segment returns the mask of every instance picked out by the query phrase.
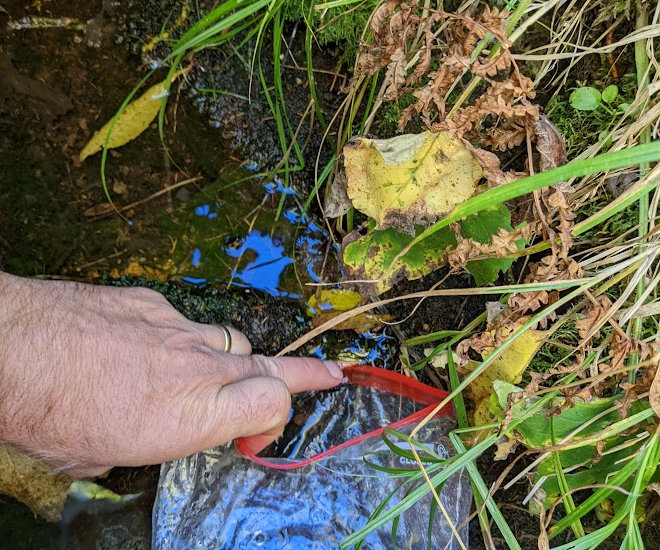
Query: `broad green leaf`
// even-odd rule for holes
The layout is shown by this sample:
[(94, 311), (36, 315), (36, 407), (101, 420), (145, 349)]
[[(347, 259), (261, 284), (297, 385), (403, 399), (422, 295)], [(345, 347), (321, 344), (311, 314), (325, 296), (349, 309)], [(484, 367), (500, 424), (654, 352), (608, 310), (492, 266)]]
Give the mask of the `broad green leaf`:
[[(621, 463), (625, 463), (629, 457), (635, 454), (639, 448), (641, 442), (614, 452), (606, 452), (618, 445), (626, 442), (626, 438), (620, 437), (608, 441), (604, 450), (606, 454), (600, 457), (593, 446), (587, 446), (560, 452), (558, 454), (569, 490), (606, 482), (611, 474), (619, 471)], [(550, 457), (540, 463), (537, 470), (537, 479), (548, 476), (541, 487), (546, 493), (546, 506), (550, 506), (561, 493), (552, 458)], [(585, 465), (581, 468), (574, 469), (578, 465)]]
[[(512, 228), (510, 224), (511, 216), (509, 209), (504, 205), (498, 205), (482, 211), (477, 215), (470, 216), (461, 223), (461, 235), (465, 238), (471, 238), (482, 244), (490, 243), (493, 237), (501, 227), (511, 232)], [(467, 262), (467, 269), (474, 277), (477, 285), (481, 286), (494, 282), (497, 278), (499, 271), (506, 271), (513, 263), (515, 259), (505, 259), (493, 258), (489, 259)], [(527, 244), (521, 241), (519, 248)]]
[(595, 110), (599, 107), (601, 100), (601, 94), (596, 88), (590, 87), (580, 87), (570, 94), (570, 103), (576, 110), (591, 111)]
[[(370, 229), (366, 235), (344, 245), (343, 254), (344, 267), (351, 279), (368, 280), (379, 279), (394, 259), (411, 241), (413, 237), (393, 229), (375, 230), (373, 221), (369, 224)], [(387, 290), (399, 281), (404, 279), (411, 280), (418, 279), (445, 264), (445, 249), (449, 246), (456, 246), (456, 239), (452, 229), (446, 228), (437, 232), (404, 255), (400, 260), (400, 268), (390, 275), (373, 283), (356, 284), (364, 295), (377, 295)]]
[[(117, 116), (109, 121), (99, 130), (95, 133), (79, 154), (80, 161), (102, 150), (107, 139), (107, 148), (117, 148), (133, 140), (146, 130), (157, 116), (163, 100), (167, 95), (168, 86), (166, 80), (152, 86), (141, 96), (127, 105)], [(188, 70), (176, 71), (172, 79), (173, 80)]]
[[(562, 411), (559, 415), (552, 417), (555, 439), (560, 440), (584, 425), (595, 416), (612, 407), (614, 399), (597, 399), (587, 403), (577, 400), (573, 406)], [(522, 422), (516, 429), (523, 436), (525, 444), (531, 447), (540, 447), (552, 445), (551, 418), (546, 416), (547, 411), (543, 411)], [(605, 427), (620, 419), (619, 413), (613, 411), (587, 426), (580, 432), (579, 437), (583, 438), (594, 434)]]
[[(617, 151), (604, 153), (592, 158), (573, 161), (563, 166), (520, 179), (488, 190), (474, 196), (454, 208), (450, 213), (415, 237), (406, 250), (418, 245), (436, 232), (446, 228), (452, 223), (497, 204), (501, 204), (507, 201), (550, 185), (573, 178), (641, 163), (660, 161), (660, 140), (650, 143), (634, 146)], [(624, 201), (617, 204), (618, 210), (630, 204), (649, 191), (645, 188), (630, 196), (626, 196)], [(581, 234), (608, 218), (596, 217), (588, 223), (578, 224)], [(397, 262), (387, 267), (387, 271), (396, 271), (399, 267), (398, 257)], [(650, 189), (655, 186), (651, 182)]]
[[(344, 265), (351, 279), (366, 280), (380, 279), (391, 261), (412, 241), (412, 236), (394, 229), (374, 230), (375, 222), (371, 221), (366, 235), (344, 245), (343, 257)], [(375, 283), (359, 284), (363, 295), (381, 294), (403, 279), (412, 280), (420, 278), (445, 264), (445, 249), (456, 246), (455, 234), (448, 228), (444, 228), (423, 241), (403, 256), (399, 261), (403, 267)], [(467, 217), (461, 224), (461, 235), (466, 238), (471, 238), (481, 243), (488, 243), (500, 227), (510, 230), (510, 213), (506, 206), (498, 205)], [(480, 285), (491, 283), (496, 279), (499, 271), (508, 269), (513, 262), (513, 259), (499, 259), (498, 258), (468, 262), (467, 268), (475, 277), (476, 282)], [(422, 229), (417, 227), (418, 233)]]
[(354, 207), (376, 221), (378, 229), (393, 227), (412, 234), (416, 225), (427, 225), (476, 193), (476, 183), (482, 178), (482, 172), (479, 164), (461, 141), (448, 133), (423, 133), (402, 135), (386, 140), (375, 140), (364, 138), (354, 138), (343, 149), (348, 196)]
[(606, 87), (603, 91), (601, 95), (602, 101), (608, 104), (612, 104), (618, 95), (618, 87), (612, 84)]

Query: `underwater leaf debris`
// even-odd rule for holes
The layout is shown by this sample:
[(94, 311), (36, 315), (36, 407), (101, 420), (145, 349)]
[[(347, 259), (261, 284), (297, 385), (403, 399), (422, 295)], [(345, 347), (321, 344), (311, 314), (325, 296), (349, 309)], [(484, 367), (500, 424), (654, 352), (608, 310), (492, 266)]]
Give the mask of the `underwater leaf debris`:
[[(107, 148), (114, 148), (120, 147), (133, 140), (143, 133), (155, 119), (168, 92), (167, 79), (152, 86), (141, 96), (127, 105), (117, 116), (106, 123), (101, 129), (96, 132), (81, 151), (79, 157), (80, 161), (84, 161), (88, 157), (102, 150), (107, 138)], [(175, 72), (171, 80), (173, 81), (181, 75), (186, 73), (188, 68)]]
[[(344, 312), (349, 311), (362, 304), (366, 301), (358, 292), (346, 289), (324, 289), (311, 296), (308, 301), (308, 314), (312, 316), (312, 324), (316, 327)], [(333, 328), (337, 330), (353, 330), (359, 333), (369, 332), (383, 327), (384, 322), (392, 321), (394, 316), (387, 314), (368, 313), (364, 312), (353, 316)]]

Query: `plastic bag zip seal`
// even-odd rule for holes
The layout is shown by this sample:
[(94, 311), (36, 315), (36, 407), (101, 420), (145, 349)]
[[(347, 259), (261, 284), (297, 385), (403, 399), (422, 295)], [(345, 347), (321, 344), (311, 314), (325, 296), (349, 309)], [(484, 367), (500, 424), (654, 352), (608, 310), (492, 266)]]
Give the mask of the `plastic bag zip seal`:
[[(425, 384), (404, 375), (384, 369), (365, 365), (351, 365), (343, 368), (347, 383), (380, 390), (404, 397), (416, 402), (428, 406), (404, 418), (385, 426), (376, 429), (332, 447), (307, 459), (289, 463), (276, 463), (257, 456), (250, 450), (242, 438), (238, 438), (235, 442), (238, 452), (258, 464), (269, 468), (281, 470), (290, 470), (307, 466), (331, 455), (342, 449), (358, 444), (363, 441), (381, 435), (387, 429), (395, 429), (427, 417), (450, 393)], [(445, 416), (453, 413), (452, 405), (448, 403), (434, 416)]]

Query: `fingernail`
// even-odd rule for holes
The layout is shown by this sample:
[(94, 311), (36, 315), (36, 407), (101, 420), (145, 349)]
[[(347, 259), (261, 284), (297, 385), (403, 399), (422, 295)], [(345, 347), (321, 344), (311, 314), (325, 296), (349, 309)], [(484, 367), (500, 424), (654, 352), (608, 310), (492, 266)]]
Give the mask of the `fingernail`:
[(332, 361), (323, 361), (324, 364), (329, 373), (335, 378), (339, 379), (343, 379), (344, 375), (340, 367), (336, 362)]

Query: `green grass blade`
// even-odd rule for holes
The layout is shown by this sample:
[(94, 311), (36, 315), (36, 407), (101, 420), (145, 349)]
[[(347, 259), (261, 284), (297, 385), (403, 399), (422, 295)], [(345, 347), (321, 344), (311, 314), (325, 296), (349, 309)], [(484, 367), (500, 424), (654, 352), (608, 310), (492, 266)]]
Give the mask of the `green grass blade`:
[[(496, 524), (507, 543), (510, 550), (522, 550), (516, 538), (491, 495), (490, 495), (487, 487), (473, 460), (465, 461), (464, 465), (470, 477), (473, 487), (477, 489), (477, 494), (481, 497)], [(449, 436), (458, 452), (465, 453), (466, 449), (463, 443), (457, 435), (453, 433)]]

